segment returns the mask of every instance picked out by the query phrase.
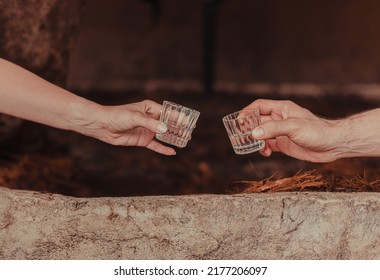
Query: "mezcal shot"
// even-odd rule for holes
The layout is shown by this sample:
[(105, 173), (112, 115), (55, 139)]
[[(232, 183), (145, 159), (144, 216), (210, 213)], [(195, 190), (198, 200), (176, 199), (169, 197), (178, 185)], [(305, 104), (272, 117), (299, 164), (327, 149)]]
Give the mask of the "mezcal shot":
[(190, 108), (168, 101), (164, 101), (162, 109), (160, 116), (160, 121), (166, 124), (168, 130), (164, 133), (160, 134), (156, 134), (156, 138), (161, 141), (178, 147), (182, 148), (186, 146), (191, 137), (192, 132), (196, 125), (200, 112)]
[(260, 113), (258, 108), (247, 110), (243, 110), (229, 114), (222, 119), (223, 122), (235, 153), (240, 155), (252, 153), (262, 149), (265, 145), (265, 141), (261, 140), (255, 140), (252, 135), (252, 130), (256, 127), (260, 125)]

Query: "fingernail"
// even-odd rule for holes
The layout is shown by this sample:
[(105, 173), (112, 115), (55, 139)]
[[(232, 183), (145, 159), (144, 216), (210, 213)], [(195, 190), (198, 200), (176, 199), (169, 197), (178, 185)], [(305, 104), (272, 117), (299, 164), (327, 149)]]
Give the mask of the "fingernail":
[(260, 127), (256, 127), (258, 128), (255, 128), (252, 132), (253, 137), (257, 139), (262, 137), (263, 135), (264, 137), (264, 130)]
[(175, 152), (171, 155), (174, 156), (176, 155), (176, 151), (173, 151)]
[(160, 123), (158, 127), (157, 128), (157, 132), (160, 133), (165, 133), (167, 130), (167, 125), (166, 127), (165, 123)]

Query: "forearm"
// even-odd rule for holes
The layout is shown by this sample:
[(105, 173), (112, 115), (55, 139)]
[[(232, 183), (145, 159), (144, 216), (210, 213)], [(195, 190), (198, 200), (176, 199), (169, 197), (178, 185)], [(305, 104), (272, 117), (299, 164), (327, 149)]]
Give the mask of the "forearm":
[(337, 122), (338, 130), (339, 131), (337, 147), (337, 158), (361, 157), (376, 156), (376, 157), (380, 156), (380, 109), (373, 110), (354, 115)]
[(99, 105), (75, 95), (44, 80), (30, 72), (16, 65), (2, 59), (0, 59), (0, 113), (7, 114), (16, 117), (36, 122), (58, 128), (80, 132), (81, 127), (86, 123), (93, 122), (94, 120), (84, 118), (83, 116), (97, 116), (93, 113), (99, 106)]

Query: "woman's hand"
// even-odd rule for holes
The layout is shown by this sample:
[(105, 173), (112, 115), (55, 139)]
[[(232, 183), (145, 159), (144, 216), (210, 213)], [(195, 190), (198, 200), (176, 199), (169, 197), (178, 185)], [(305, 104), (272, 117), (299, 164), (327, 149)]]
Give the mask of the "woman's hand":
[(167, 130), (166, 125), (158, 121), (162, 105), (149, 100), (140, 102), (116, 106), (102, 106), (97, 104), (92, 110), (83, 110), (73, 107), (77, 112), (70, 115), (75, 117), (69, 118), (69, 121), (72, 125), (72, 129), (80, 133), (100, 140), (113, 145), (130, 146), (138, 146), (145, 147), (159, 153), (166, 155), (175, 155), (175, 149), (165, 146), (153, 139), (156, 133), (163, 133)]
[(158, 121), (161, 108), (161, 105), (149, 100), (136, 103), (118, 106), (103, 106), (74, 94), (64, 89), (50, 83), (30, 72), (10, 62), (0, 58), (0, 113), (36, 122), (61, 129), (70, 130), (92, 137), (114, 145), (135, 146), (142, 146), (164, 155), (175, 155), (175, 149), (162, 145), (153, 139), (156, 132), (162, 133), (166, 131), (166, 127)]

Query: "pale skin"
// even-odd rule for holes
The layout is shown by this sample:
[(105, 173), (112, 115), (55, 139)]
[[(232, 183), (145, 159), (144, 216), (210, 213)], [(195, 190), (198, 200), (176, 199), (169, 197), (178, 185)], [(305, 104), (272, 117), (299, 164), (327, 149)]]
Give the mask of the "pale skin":
[(306, 109), (290, 101), (258, 99), (244, 109), (255, 108), (259, 108), (260, 110), (262, 124), (253, 130), (252, 134), (255, 139), (265, 140), (266, 146), (259, 152), (263, 155), (268, 157), (274, 152), (281, 152), (289, 156), (302, 160), (313, 162), (330, 162), (341, 158), (362, 157), (380, 157), (380, 109), (376, 109), (353, 115), (343, 119), (334, 120), (330, 120), (318, 117)]
[(0, 113), (39, 123), (60, 129), (73, 131), (102, 141), (113, 145), (128, 146), (138, 146), (145, 147), (158, 153), (166, 155), (175, 155), (175, 150), (154, 140), (155, 133), (162, 133), (167, 130), (166, 126), (158, 121), (161, 105), (150, 100), (118, 106), (104, 106), (83, 98), (48, 82), (28, 71), (4, 59), (0, 59)]

